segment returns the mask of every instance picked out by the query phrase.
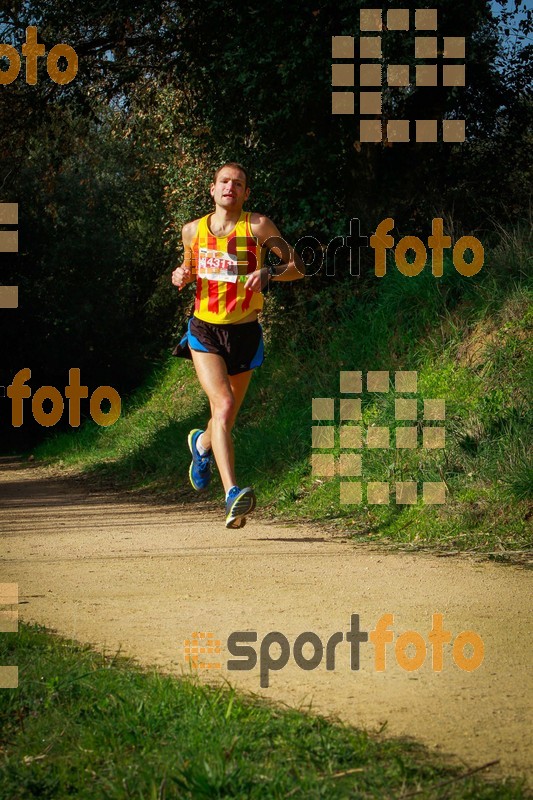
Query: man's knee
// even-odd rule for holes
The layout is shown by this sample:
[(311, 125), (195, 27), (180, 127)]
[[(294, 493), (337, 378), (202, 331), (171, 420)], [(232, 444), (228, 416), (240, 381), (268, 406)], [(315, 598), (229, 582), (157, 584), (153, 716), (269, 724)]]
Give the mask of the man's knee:
[(213, 415), (216, 420), (226, 426), (232, 424), (234, 420), (235, 410), (235, 401), (232, 395), (224, 395), (213, 401)]

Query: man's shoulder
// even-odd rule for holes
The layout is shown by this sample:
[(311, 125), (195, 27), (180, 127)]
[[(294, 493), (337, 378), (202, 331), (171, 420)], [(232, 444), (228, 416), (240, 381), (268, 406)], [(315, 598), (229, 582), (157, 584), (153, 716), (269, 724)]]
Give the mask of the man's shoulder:
[(201, 217), (185, 223), (182, 228), (182, 237), (185, 243), (192, 241), (197, 232), (199, 223), (203, 217)]
[(259, 212), (250, 212), (250, 224), (254, 225), (258, 225), (267, 223), (272, 221), (265, 215)]
[(251, 212), (250, 221), (250, 225), (253, 235), (258, 239), (261, 244), (271, 238), (280, 235), (279, 231), (273, 221), (264, 214), (257, 212)]

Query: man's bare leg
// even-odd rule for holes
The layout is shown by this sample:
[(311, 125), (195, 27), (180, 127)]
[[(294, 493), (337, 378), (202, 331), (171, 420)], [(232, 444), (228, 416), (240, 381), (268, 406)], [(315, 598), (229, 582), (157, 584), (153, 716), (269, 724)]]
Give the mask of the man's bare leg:
[[(228, 375), (228, 379), (234, 399), (234, 406), (230, 430), (232, 430), (239, 411), (247, 391), (252, 375), (252, 370), (233, 376)], [(212, 448), (214, 406), (212, 404), (211, 411), (212, 415), (204, 432), (201, 437), (201, 445), (206, 449)], [(231, 469), (231, 475), (234, 480), (230, 487), (236, 484), (234, 460), (234, 451), (233, 440), (230, 432), (229, 438), (229, 453)], [(226, 492), (228, 490), (225, 485)]]
[(223, 485), (226, 493), (236, 484), (233, 443), (231, 433), (234, 423), (250, 382), (252, 370), (233, 376), (228, 376), (225, 363), (221, 356), (191, 350), (193, 361), (199, 381), (209, 400), (211, 408), (211, 416), (205, 432), (201, 435), (201, 445), (206, 449), (212, 448)]

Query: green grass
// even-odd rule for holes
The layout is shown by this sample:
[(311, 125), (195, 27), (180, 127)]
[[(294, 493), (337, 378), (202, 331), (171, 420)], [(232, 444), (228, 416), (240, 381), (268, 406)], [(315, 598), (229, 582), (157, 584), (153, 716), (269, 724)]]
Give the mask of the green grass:
[[(472, 550), (502, 554), (532, 550), (531, 518), (533, 495), (531, 438), (533, 369), (533, 309), (528, 260), (531, 252), (531, 231), (518, 228), (512, 233), (501, 232), (497, 245), (487, 252), (485, 268), (474, 278), (464, 278), (447, 262), (443, 279), (435, 280), (428, 268), (415, 278), (406, 278), (391, 266), (383, 279), (306, 282), (277, 286), (269, 299), (263, 322), (267, 340), (267, 360), (255, 375), (235, 430), (238, 480), (255, 486), (264, 515), (329, 524), (363, 540), (378, 540), (411, 548), (434, 547), (449, 550)], [(395, 450), (368, 450), (363, 453), (364, 479), (378, 481), (417, 480), (420, 497), (423, 481), (445, 481), (448, 501), (442, 506), (396, 506), (392, 493), (390, 506), (339, 504), (339, 480), (311, 476), (311, 401), (313, 397), (339, 397), (339, 370), (406, 370), (418, 371), (418, 397), (446, 399), (446, 448), (442, 450)], [(187, 478), (189, 455), (185, 439), (190, 428), (204, 426), (208, 408), (190, 363), (171, 358), (126, 404), (121, 419), (108, 430), (89, 423), (82, 430), (52, 438), (36, 450), (37, 457), (75, 468), (118, 487), (143, 490), (171, 499), (193, 500)], [(393, 391), (384, 394), (362, 393), (363, 423), (395, 427)], [(220, 502), (222, 493), (218, 478), (208, 496)], [(417, 423), (421, 440), (421, 401)]]
[(91, 800), (163, 800), (173, 798), (262, 798), (321, 798), (407, 798), (416, 795), (427, 800), (466, 798), (514, 800), (528, 796), (525, 787), (517, 781), (490, 782), (479, 774), (468, 776), (412, 742), (384, 738), (382, 734), (373, 735), (296, 710), (285, 710), (258, 699), (239, 696), (229, 686), (212, 687), (198, 683), (192, 678), (176, 678), (141, 669), (121, 657), (111, 658), (50, 634), (43, 628), (23, 624), (17, 633), (4, 634), (0, 639), (0, 663), (19, 665), (19, 688), (0, 692), (0, 716), (1, 726), (0, 797), (21, 800), (32, 798), (59, 800), (69, 797)]

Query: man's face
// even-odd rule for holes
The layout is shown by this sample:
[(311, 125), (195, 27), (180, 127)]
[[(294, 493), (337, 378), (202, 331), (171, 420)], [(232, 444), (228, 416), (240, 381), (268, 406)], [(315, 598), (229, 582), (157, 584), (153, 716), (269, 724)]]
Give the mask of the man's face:
[(218, 174), (215, 182), (211, 184), (210, 191), (216, 205), (228, 210), (240, 210), (245, 202), (248, 198), (250, 192), (250, 188), (245, 188), (245, 176), (239, 169), (232, 167), (223, 167)]

